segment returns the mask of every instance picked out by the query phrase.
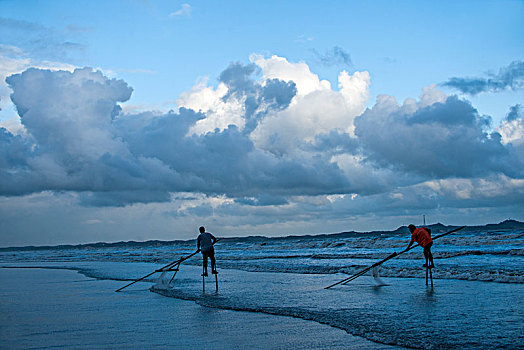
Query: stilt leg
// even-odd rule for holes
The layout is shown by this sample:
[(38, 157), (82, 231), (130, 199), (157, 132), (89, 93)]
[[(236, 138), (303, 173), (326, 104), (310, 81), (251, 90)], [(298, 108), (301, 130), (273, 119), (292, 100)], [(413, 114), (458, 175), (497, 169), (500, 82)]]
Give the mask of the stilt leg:
[(217, 276), (219, 275), (215, 274), (216, 288), (217, 293), (218, 291), (218, 277)]
[(203, 271), (202, 275), (203, 281), (203, 293), (205, 293), (205, 281), (204, 268)]
[(427, 266), (426, 268), (426, 286), (428, 286), (428, 272), (429, 268)]
[(429, 271), (431, 284), (431, 288), (433, 288), (433, 283), (432, 274), (432, 270), (430, 267)]

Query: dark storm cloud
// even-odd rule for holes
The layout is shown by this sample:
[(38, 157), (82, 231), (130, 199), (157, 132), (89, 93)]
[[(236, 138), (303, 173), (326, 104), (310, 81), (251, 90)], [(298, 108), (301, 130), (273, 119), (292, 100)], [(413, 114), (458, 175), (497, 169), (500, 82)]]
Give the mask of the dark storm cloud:
[[(8, 77), (7, 82), (13, 91), (12, 98), (27, 133), (15, 136), (5, 129), (0, 129), (0, 196), (16, 196), (46, 191), (61, 192), (66, 191), (77, 192), (80, 203), (86, 206), (123, 206), (128, 204), (171, 201), (171, 193), (181, 192), (232, 197), (237, 204), (260, 207), (284, 205), (294, 196), (310, 196), (355, 193), (362, 195), (385, 193), (398, 186), (408, 186), (429, 179), (459, 177), (478, 177), (499, 174), (515, 178), (523, 176), (523, 163), (515, 156), (513, 148), (502, 144), (500, 134), (488, 134), (489, 118), (482, 116), (466, 101), (451, 97), (440, 103), (399, 106), (391, 97), (378, 97), (376, 105), (355, 119), (355, 136), (339, 130), (317, 134), (311, 141), (301, 140), (295, 152), (276, 154), (257, 147), (249, 134), (266, 115), (287, 108), (296, 93), (296, 84), (275, 79), (260, 83), (254, 80), (255, 66), (232, 64), (221, 74), (220, 81), (228, 86), (230, 94), (224, 98), (243, 102), (246, 127), (241, 129), (234, 125), (202, 134), (189, 132), (197, 122), (207, 117), (204, 113), (182, 108), (177, 112), (122, 115), (118, 103), (127, 101), (133, 91), (124, 81), (105, 77), (102, 73), (86, 68), (71, 72), (33, 69)], [(336, 157), (347, 157), (350, 161), (342, 172)], [(514, 106), (508, 120), (519, 114), (519, 107)]]
[(24, 167), (28, 165), (25, 161), (26, 157), (30, 154), (29, 152), (31, 145), (25, 140), (21, 136), (12, 134), (4, 128), (0, 128), (0, 169), (6, 169), (14, 167)]
[(168, 202), (170, 199), (170, 195), (167, 191), (143, 190), (130, 190), (128, 191), (119, 191), (97, 192), (96, 193), (90, 192), (83, 192), (79, 194), (80, 204), (84, 206), (101, 207), (121, 207), (128, 204), (143, 203), (149, 203)]
[[(224, 193), (230, 196), (250, 196), (264, 192), (276, 194), (289, 194), (305, 192), (318, 193), (337, 189), (341, 190), (348, 184), (338, 167), (325, 163), (322, 159), (303, 160), (286, 157), (278, 158), (271, 154), (255, 148), (250, 138), (233, 125), (224, 130), (184, 137), (192, 124), (183, 122), (186, 114), (194, 115), (194, 111), (181, 109), (180, 115), (171, 115), (154, 119), (141, 133), (132, 135), (122, 134), (133, 154), (150, 158), (155, 158), (193, 181), (187, 183), (186, 191), (198, 191), (210, 194)], [(119, 123), (126, 123), (123, 119)], [(181, 123), (186, 125), (181, 127)]]
[[(155, 115), (147, 114), (119, 116), (119, 103), (129, 99), (132, 89), (122, 80), (110, 79), (87, 68), (71, 72), (31, 69), (6, 79), (13, 91), (11, 98), (28, 133), (26, 137), (12, 135), (4, 129), (0, 135), (1, 176), (0, 191), (1, 195), (20, 195), (42, 191), (81, 191), (80, 201), (88, 206), (107, 205), (117, 206), (131, 203), (169, 200), (169, 192), (183, 191), (210, 194), (223, 194), (233, 197), (257, 197), (262, 193), (277, 197), (296, 194), (312, 194), (344, 192), (350, 185), (338, 166), (319, 157), (307, 158), (278, 157), (255, 147), (248, 134), (232, 125), (224, 130), (189, 136), (189, 129), (206, 115), (182, 107), (178, 113)], [(253, 98), (258, 110), (263, 110), (285, 108), (295, 93), (295, 85), (272, 79), (264, 86), (251, 83), (245, 76), (250, 74), (250, 69), (234, 71), (230, 70), (222, 76), (230, 75), (226, 82), (235, 86), (237, 94)], [(257, 201), (262, 204), (267, 200), (261, 197)]]
[(254, 85), (255, 83), (251, 76), (254, 73), (260, 71), (258, 67), (254, 64), (243, 65), (243, 64), (238, 62), (236, 63), (232, 63), (219, 75), (219, 80), (227, 85), (229, 89), (228, 94), (223, 98), (228, 99), (232, 94), (243, 94), (252, 93), (256, 90)]
[(506, 120), (511, 121), (513, 121), (519, 119), (524, 119), (524, 111), (521, 105), (520, 104), (516, 104), (516, 105), (510, 107), (510, 110), (506, 117)]
[(287, 108), (292, 99), (296, 94), (297, 90), (294, 82), (286, 82), (276, 79), (269, 79), (264, 86), (253, 79), (253, 75), (259, 73), (260, 69), (254, 64), (244, 65), (240, 63), (233, 63), (220, 74), (219, 81), (225, 84), (228, 88), (228, 93), (222, 98), (226, 101), (233, 97), (243, 101), (245, 108), (245, 112), (244, 117), (246, 121), (244, 132), (249, 133), (254, 130), (269, 111), (281, 110)]
[(304, 143), (301, 147), (306, 150), (310, 151), (319, 152), (327, 152), (333, 154), (341, 154), (345, 153), (354, 154), (358, 147), (358, 139), (350, 136), (348, 133), (343, 133), (337, 130), (333, 130), (328, 133), (319, 134), (315, 135), (315, 140), (312, 142)]
[(467, 177), (479, 177), (498, 172), (511, 176), (523, 176), (523, 165), (512, 151), (501, 143), (501, 136), (497, 133), (490, 134), (485, 131), (490, 119), (479, 115), (476, 109), (468, 102), (451, 95), (444, 103), (437, 103), (424, 107), (418, 107), (415, 111), (399, 106), (390, 97), (378, 96), (376, 105), (355, 119), (355, 132), (361, 143), (363, 153), (369, 161), (374, 162), (382, 167), (389, 167), (403, 172), (419, 174), (428, 178)]
[(338, 46), (334, 46), (333, 48), (329, 50), (324, 53), (321, 53), (314, 49), (312, 51), (319, 62), (324, 65), (329, 66), (342, 66), (351, 67), (353, 64), (351, 60), (350, 54), (342, 48)]
[(524, 87), (524, 61), (514, 61), (506, 67), (501, 68), (497, 74), (490, 74), (486, 77), (474, 77), (470, 78), (456, 77), (451, 78), (442, 85), (449, 87), (454, 88), (466, 94), (475, 95), (481, 92), (497, 92), (505, 90), (516, 90)]

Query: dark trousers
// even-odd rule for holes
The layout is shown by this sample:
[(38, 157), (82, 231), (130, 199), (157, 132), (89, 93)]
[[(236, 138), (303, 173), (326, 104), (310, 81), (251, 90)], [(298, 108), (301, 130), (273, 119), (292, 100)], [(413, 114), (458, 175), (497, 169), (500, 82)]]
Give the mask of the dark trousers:
[(423, 248), (424, 250), (424, 254), (427, 266), (434, 266), (433, 257), (431, 252), (432, 242), (431, 242)]
[(210, 248), (212, 249), (204, 251), (201, 252), (203, 256), (203, 272), (206, 273), (207, 273), (208, 257), (209, 257), (211, 261), (211, 265), (212, 271), (215, 271), (216, 269), (216, 260), (214, 254), (214, 248)]

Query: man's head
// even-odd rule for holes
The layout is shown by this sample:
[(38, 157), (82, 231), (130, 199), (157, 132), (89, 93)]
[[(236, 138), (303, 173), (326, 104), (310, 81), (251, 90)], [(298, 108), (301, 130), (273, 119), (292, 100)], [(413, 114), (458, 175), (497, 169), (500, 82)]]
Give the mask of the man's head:
[(202, 225), (199, 229), (200, 234), (201, 233), (204, 233), (205, 231), (205, 229)]
[(411, 224), (408, 226), (408, 228), (412, 234), (414, 232), (416, 228), (415, 225)]

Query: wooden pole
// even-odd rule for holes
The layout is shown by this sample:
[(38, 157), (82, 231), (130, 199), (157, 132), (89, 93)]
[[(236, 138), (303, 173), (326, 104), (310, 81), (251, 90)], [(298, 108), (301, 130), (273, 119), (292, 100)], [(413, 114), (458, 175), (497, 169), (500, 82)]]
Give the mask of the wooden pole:
[[(402, 251), (398, 253), (395, 252), (390, 255), (384, 259), (370, 266), (350, 277), (344, 279), (323, 289), (328, 289), (334, 286), (341, 284), (345, 284), (361, 276), (373, 268), (380, 265), (385, 262), (406, 252), (420, 245), (416, 244), (409, 248)], [(436, 236), (432, 239), (434, 240), (450, 234), (459, 231), (467, 226), (461, 226), (445, 233)]]
[(169, 282), (168, 285), (172, 282), (176, 275), (179, 270), (180, 266), (180, 264), (179, 262), (176, 266), (175, 272)]
[(203, 293), (205, 293), (205, 277), (204, 270), (205, 272), (204, 267), (203, 265), (203, 267), (202, 277), (203, 279)]
[(197, 250), (197, 251), (187, 256), (177, 260), (159, 269), (152, 272), (151, 273), (136, 280), (116, 290), (116, 292), (118, 292), (137, 282), (141, 281), (146, 278), (158, 272), (162, 272), (167, 269), (168, 269), (176, 264), (180, 264), (181, 262), (190, 258), (199, 252), (201, 250)]
[(428, 273), (429, 269), (426, 265), (426, 286), (428, 286)]
[(367, 272), (373, 268), (398, 255), (397, 254), (396, 252), (390, 255), (386, 258), (372, 265), (365, 269), (350, 277), (340, 281), (327, 287), (324, 289), (328, 289), (339, 284), (344, 284), (358, 277)]
[(161, 272), (165, 269), (167, 269), (169, 268), (183, 259), (179, 259), (179, 260), (173, 262), (165, 266), (146, 275), (116, 290), (115, 292), (118, 292), (129, 286), (146, 278), (154, 274), (154, 273)]
[(219, 288), (218, 285), (218, 276), (217, 278), (218, 274), (215, 274), (216, 287), (216, 291), (217, 293)]
[(433, 284), (432, 273), (432, 268), (429, 268), (429, 272), (431, 284), (431, 288), (433, 288)]

